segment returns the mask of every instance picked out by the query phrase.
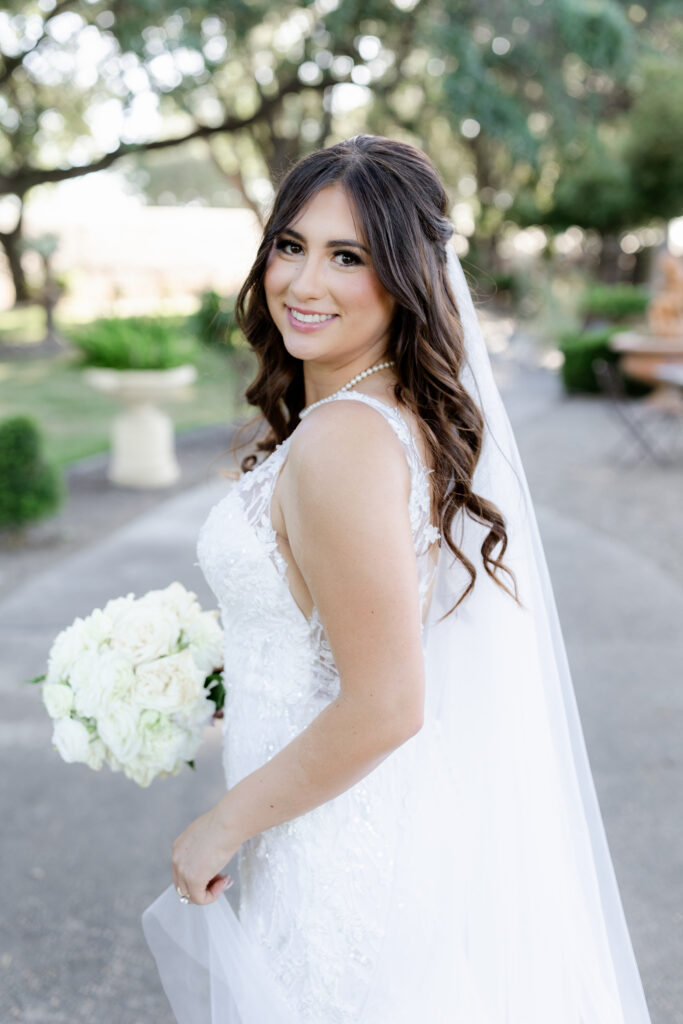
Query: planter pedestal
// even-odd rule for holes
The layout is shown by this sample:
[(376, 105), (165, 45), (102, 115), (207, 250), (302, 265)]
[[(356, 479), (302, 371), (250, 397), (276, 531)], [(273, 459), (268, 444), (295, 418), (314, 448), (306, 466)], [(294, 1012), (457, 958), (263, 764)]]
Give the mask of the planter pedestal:
[(90, 368), (85, 371), (85, 378), (92, 387), (121, 401), (125, 408), (114, 420), (111, 433), (111, 456), (107, 474), (110, 481), (116, 485), (144, 489), (170, 486), (180, 478), (180, 468), (175, 455), (174, 430), (171, 418), (157, 406), (160, 402), (176, 398), (196, 379), (196, 367), (187, 365), (167, 370), (154, 371), (137, 370), (123, 371), (100, 368)]
[(116, 485), (138, 488), (148, 488), (169, 486), (177, 481), (180, 475), (180, 468), (175, 455), (173, 422), (168, 415), (149, 403), (132, 406), (115, 418), (111, 432), (111, 455), (107, 478)]

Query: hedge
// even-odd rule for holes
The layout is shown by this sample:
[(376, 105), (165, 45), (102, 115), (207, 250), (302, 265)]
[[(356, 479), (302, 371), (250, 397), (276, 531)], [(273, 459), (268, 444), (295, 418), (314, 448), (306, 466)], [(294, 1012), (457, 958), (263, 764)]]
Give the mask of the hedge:
[(26, 416), (15, 416), (0, 422), (0, 529), (18, 528), (30, 522), (50, 515), (57, 511), (63, 498), (63, 487), (61, 478), (56, 469), (44, 460), (42, 449), (42, 438), (34, 420)]
[[(559, 347), (564, 357), (561, 373), (564, 386), (568, 393), (598, 393), (602, 390), (593, 368), (594, 360), (601, 359), (615, 363), (619, 356), (609, 347), (609, 340), (618, 328), (609, 326), (608, 328), (563, 334)], [(652, 390), (651, 386), (623, 375), (622, 379), (626, 393), (633, 396), (641, 396), (648, 393)]]

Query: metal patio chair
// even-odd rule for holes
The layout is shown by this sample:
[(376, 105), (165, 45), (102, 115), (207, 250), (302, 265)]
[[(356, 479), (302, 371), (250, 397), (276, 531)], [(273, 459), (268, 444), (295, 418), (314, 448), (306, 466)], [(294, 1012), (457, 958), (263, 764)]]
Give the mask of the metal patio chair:
[[(593, 363), (594, 373), (604, 395), (609, 399), (611, 408), (631, 442), (631, 447), (637, 454), (636, 463), (647, 457), (660, 466), (671, 465), (680, 454), (678, 443), (683, 427), (683, 414), (675, 409), (648, 405), (629, 396), (626, 392), (618, 365), (605, 359), (596, 359)], [(633, 460), (627, 458), (621, 442), (616, 452), (622, 464)]]

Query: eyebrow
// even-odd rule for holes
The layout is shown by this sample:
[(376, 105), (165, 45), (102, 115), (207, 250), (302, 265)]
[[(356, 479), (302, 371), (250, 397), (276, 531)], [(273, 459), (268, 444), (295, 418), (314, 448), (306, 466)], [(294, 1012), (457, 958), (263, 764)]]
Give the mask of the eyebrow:
[[(369, 251), (366, 246), (356, 240), (333, 239), (326, 243), (328, 248), (343, 246), (348, 246), (358, 248), (369, 254)], [(300, 241), (305, 241), (305, 238), (302, 234), (291, 228), (285, 228), (278, 234), (288, 234)]]

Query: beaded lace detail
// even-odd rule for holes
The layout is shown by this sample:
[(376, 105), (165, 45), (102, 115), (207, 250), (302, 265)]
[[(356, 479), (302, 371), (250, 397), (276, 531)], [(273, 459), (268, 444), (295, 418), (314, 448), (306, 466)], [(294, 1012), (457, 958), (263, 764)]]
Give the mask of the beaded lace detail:
[[(391, 899), (395, 842), (403, 798), (397, 766), (401, 749), (348, 792), (289, 823), (268, 830), (244, 844), (240, 856), (240, 920), (263, 951), (284, 994), (302, 1024), (345, 1024), (355, 1019), (376, 960)], [(289, 590), (286, 562), (279, 550), (270, 515), (272, 496), (292, 439), (287, 439), (262, 463), (241, 478), (213, 508), (199, 533), (198, 560), (218, 600), (226, 637), (224, 670), (226, 701), (224, 723), (224, 767), (228, 787), (264, 763), (303, 730), (339, 692), (339, 677), (317, 608), (307, 620)], [(434, 573), (431, 549), (440, 534), (431, 523), (429, 478), (410, 429), (397, 410), (370, 396), (347, 391), (334, 400), (364, 402), (382, 414), (394, 430), (404, 449), (411, 476), (409, 513), (417, 559), (421, 600), (425, 601)]]

